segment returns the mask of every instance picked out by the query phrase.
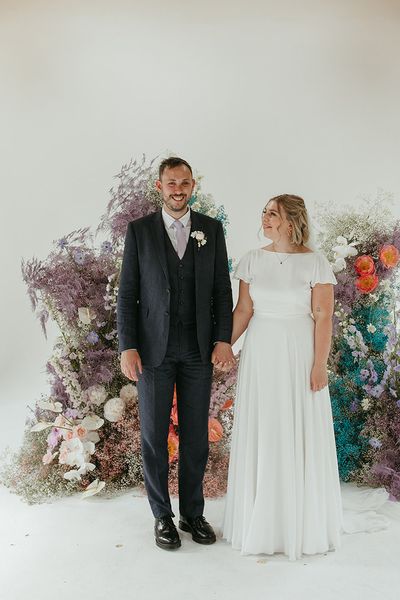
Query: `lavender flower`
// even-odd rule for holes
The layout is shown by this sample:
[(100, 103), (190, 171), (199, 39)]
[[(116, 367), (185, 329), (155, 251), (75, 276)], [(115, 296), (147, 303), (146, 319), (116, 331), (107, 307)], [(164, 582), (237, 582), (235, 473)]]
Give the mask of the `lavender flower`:
[(65, 249), (68, 245), (68, 242), (66, 238), (64, 237), (60, 239), (59, 239), (57, 243), (57, 244), (61, 249)]
[(99, 337), (97, 333), (93, 331), (91, 331), (86, 337), (87, 341), (91, 344), (95, 344), (99, 341)]

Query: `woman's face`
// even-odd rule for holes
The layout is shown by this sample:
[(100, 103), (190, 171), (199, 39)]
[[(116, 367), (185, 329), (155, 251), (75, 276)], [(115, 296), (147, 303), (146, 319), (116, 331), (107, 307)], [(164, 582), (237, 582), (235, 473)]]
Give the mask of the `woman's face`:
[(262, 212), (262, 225), (264, 233), (264, 236), (274, 241), (285, 238), (289, 239), (289, 228), (290, 226), (283, 208), (281, 207), (281, 212), (279, 212), (277, 202), (272, 199), (264, 208)]

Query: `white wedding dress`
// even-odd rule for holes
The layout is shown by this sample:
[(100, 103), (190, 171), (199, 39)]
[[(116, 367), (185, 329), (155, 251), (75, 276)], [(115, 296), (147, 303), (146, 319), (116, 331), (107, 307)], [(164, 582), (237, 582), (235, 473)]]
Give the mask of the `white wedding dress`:
[(343, 522), (342, 504), (330, 399), (328, 386), (318, 392), (311, 392), (310, 377), (314, 355), (314, 321), (311, 315), (311, 291), (316, 283), (336, 283), (336, 279), (325, 256), (317, 252), (290, 254), (273, 252), (259, 248), (248, 252), (238, 264), (234, 276), (248, 283), (254, 309), (245, 337), (239, 365), (227, 493), (223, 525), (223, 537), (243, 554), (284, 553), (293, 561), (303, 554), (322, 553), (339, 547)]

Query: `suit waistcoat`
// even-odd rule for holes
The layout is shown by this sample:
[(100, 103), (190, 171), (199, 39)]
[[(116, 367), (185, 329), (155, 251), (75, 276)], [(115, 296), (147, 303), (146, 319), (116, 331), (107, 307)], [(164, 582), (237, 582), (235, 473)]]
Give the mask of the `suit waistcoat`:
[(192, 240), (193, 239), (189, 238), (184, 256), (180, 259), (171, 242), (165, 230), (164, 231), (164, 241), (166, 249), (167, 265), (171, 289), (170, 298), (170, 324), (175, 325), (180, 322), (185, 325), (191, 325), (196, 323), (195, 273), (194, 272), (194, 250)]

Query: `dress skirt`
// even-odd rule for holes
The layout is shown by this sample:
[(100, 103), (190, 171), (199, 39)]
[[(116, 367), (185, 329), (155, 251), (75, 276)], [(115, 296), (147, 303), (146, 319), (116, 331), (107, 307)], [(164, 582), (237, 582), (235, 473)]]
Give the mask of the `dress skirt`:
[(342, 526), (342, 505), (331, 407), (328, 386), (317, 392), (311, 392), (310, 377), (314, 355), (314, 319), (307, 314), (285, 316), (256, 311), (249, 324), (240, 358), (226, 502), (222, 536), (243, 554), (264, 554), (285, 553), (292, 561), (306, 554), (322, 553), (340, 546), (340, 537)]

